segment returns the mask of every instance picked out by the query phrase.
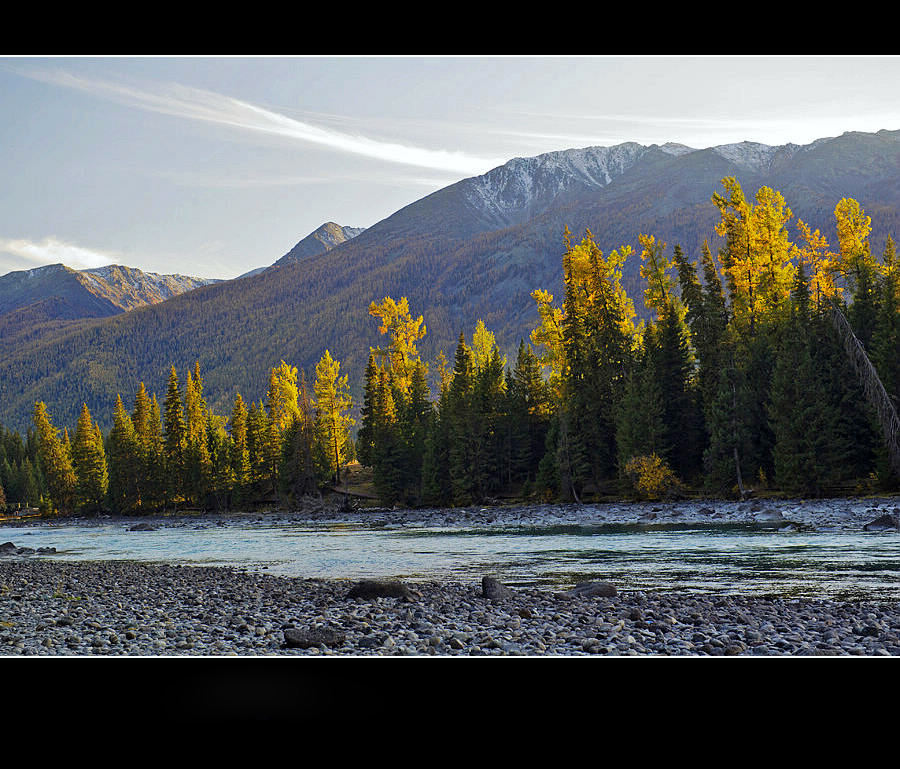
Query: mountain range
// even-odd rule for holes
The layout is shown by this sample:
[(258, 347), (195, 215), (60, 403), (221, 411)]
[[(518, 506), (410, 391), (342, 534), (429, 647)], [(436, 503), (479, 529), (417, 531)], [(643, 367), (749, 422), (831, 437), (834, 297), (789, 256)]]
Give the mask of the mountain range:
[(513, 160), (482, 175), (462, 180), (416, 201), (383, 220), (326, 248), (318, 238), (311, 251), (297, 247), (257, 274), (201, 286), (163, 301), (107, 317), (83, 318), (34, 333), (14, 349), (0, 340), (0, 422), (24, 430), (34, 401), (43, 400), (60, 424), (73, 425), (83, 401), (107, 427), (117, 392), (129, 404), (140, 381), (162, 398), (170, 364), (183, 371), (199, 359), (208, 403), (219, 413), (228, 413), (236, 391), (249, 401), (264, 398), (268, 370), (283, 360), (310, 373), (326, 348), (340, 361), (357, 397), (370, 347), (381, 343), (377, 321), (367, 313), (371, 301), (407, 296), (413, 315), (423, 314), (428, 331), (419, 348), (427, 360), (443, 349), (451, 360), (460, 331), (469, 338), (477, 320), (482, 318), (508, 356), (539, 321), (530, 292), (544, 287), (561, 301), (563, 233), (567, 226), (577, 241), (588, 228), (604, 252), (629, 244), (637, 251), (625, 264), (623, 284), (641, 311), (638, 234), (652, 234), (696, 259), (705, 239), (715, 251), (718, 211), (710, 201), (725, 176), (735, 176), (750, 199), (762, 185), (781, 191), (793, 213), (835, 241), (833, 210), (842, 197), (856, 198), (873, 220), (872, 246), (879, 253), (888, 234), (900, 233), (900, 130), (870, 134), (853, 132), (803, 145), (769, 146), (751, 142), (701, 149), (672, 144), (643, 146), (635, 143), (567, 150)]

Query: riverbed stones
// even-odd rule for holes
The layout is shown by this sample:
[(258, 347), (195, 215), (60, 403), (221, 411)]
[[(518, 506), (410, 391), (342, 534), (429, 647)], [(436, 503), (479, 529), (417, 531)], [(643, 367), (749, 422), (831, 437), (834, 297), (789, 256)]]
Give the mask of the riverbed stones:
[(363, 580), (356, 583), (346, 595), (347, 599), (359, 599), (368, 600), (380, 598), (395, 598), (407, 601), (413, 601), (421, 595), (401, 581)]

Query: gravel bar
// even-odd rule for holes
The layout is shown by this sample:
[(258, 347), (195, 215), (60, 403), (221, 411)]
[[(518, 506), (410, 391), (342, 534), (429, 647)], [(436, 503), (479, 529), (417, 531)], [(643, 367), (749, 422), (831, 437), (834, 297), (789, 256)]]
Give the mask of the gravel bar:
[(411, 582), (362, 584), (352, 581), (282, 577), (229, 568), (138, 563), (126, 561), (67, 562), (31, 556), (0, 559), (0, 655), (125, 656), (458, 656), (895, 656), (900, 654), (900, 605), (896, 602), (825, 600), (772, 597), (717, 596), (597, 590), (569, 591), (505, 587), (488, 577), (480, 583)]

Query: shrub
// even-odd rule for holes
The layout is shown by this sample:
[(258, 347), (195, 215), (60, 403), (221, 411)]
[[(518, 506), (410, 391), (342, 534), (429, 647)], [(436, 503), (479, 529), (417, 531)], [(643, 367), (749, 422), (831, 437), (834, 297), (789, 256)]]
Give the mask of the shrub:
[(649, 455), (632, 457), (627, 463), (624, 469), (625, 473), (637, 495), (644, 499), (655, 500), (675, 495), (680, 487), (680, 482), (666, 462), (653, 452)]

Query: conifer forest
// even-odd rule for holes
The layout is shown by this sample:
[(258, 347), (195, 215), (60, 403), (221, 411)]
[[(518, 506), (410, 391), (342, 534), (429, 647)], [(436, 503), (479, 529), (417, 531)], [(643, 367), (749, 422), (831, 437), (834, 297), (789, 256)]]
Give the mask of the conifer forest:
[[(374, 493), (382, 506), (435, 507), (489, 503), (501, 499), (584, 502), (613, 498), (661, 499), (694, 495), (733, 497), (762, 492), (797, 497), (833, 496), (900, 489), (897, 408), (900, 391), (900, 264), (891, 237), (880, 255), (870, 249), (871, 219), (853, 198), (834, 204), (834, 232), (826, 235), (795, 218), (780, 192), (764, 187), (749, 199), (735, 178), (727, 177), (710, 200), (720, 213), (715, 232), (723, 246), (691, 255), (649, 233), (604, 255), (591, 233), (561, 233), (564, 295), (558, 298), (538, 287), (534, 290), (535, 328), (508, 359), (482, 320), (461, 331), (455, 349), (425, 362), (416, 347), (427, 333), (427, 308), (411, 308), (405, 298), (375, 297), (368, 309), (383, 343), (369, 352), (362, 403), (353, 403), (347, 376), (326, 349), (314, 371), (302, 372), (284, 360), (270, 371), (265, 399), (247, 403), (238, 393), (229, 414), (214, 414), (207, 405), (200, 362), (181, 374), (172, 366), (165, 394), (148, 393), (142, 383), (116, 400), (108, 435), (84, 405), (76, 425), (57, 425), (43, 403), (36, 402), (26, 436), (0, 426), (0, 507), (35, 506), (46, 512), (135, 515), (183, 509), (236, 510), (299, 505), (305, 497), (343, 486), (347, 464), (354, 460), (370, 471)], [(639, 260), (644, 294), (629, 297), (620, 281), (625, 260)], [(644, 304), (646, 320), (638, 320), (637, 303)]]

